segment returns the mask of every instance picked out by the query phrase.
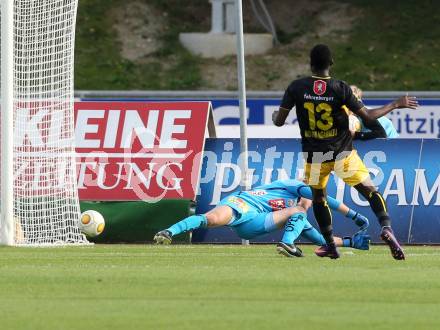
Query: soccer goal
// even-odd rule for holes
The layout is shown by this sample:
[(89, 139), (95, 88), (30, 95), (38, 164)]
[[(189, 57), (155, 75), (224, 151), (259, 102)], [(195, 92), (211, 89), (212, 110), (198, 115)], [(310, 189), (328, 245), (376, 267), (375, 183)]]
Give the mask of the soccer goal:
[(71, 244), (88, 244), (86, 238), (81, 234), (77, 224), (80, 214), (76, 177), (74, 149), (73, 79), (74, 47), (77, 0), (0, 0), (1, 38), (1, 158), (0, 243), (4, 245), (18, 245), (45, 246)]

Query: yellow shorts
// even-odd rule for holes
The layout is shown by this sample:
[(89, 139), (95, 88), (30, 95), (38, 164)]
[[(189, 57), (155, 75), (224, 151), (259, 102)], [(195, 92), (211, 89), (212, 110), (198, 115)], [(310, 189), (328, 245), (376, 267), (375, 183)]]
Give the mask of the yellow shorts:
[(340, 177), (347, 185), (354, 186), (366, 180), (369, 176), (369, 171), (354, 149), (348, 156), (340, 160), (337, 160), (333, 162), (315, 163), (306, 163), (304, 174), (306, 183), (316, 189), (324, 189), (327, 185), (331, 171), (334, 171), (338, 177)]

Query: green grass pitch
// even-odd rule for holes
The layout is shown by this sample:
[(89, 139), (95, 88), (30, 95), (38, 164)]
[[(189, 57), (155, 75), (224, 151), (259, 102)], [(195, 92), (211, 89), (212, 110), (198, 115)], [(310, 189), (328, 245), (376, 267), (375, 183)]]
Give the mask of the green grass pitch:
[(276, 255), (274, 246), (258, 246), (198, 245), (188, 246), (99, 245), (92, 247), (60, 248), (0, 248), (0, 329), (239, 329), (436, 329), (440, 328), (440, 247), (406, 247), (407, 261), (395, 262), (384, 247), (373, 246), (370, 251), (362, 252), (344, 249), (342, 258), (338, 260), (321, 259), (313, 255), (313, 246), (303, 246), (307, 257), (291, 259)]

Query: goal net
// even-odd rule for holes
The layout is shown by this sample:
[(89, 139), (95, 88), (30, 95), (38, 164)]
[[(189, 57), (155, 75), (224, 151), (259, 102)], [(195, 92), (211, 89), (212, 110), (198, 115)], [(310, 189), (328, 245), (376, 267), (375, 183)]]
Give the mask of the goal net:
[(0, 0), (1, 40), (1, 122), (2, 128), (1, 141), (1, 204), (0, 239), (2, 244), (39, 246), (88, 243), (85, 237), (81, 234), (77, 223), (80, 216), (76, 179), (74, 147), (73, 80), (74, 46), (77, 0)]

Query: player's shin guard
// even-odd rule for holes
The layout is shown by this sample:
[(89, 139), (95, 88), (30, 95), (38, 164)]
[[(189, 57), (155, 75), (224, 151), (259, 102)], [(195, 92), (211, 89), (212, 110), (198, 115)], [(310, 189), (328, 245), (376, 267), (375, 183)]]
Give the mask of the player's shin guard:
[(285, 226), (284, 231), (284, 233), (281, 242), (288, 244), (293, 244), (295, 241), (301, 234), (304, 228), (305, 222), (304, 220), (307, 219), (307, 215), (304, 213), (297, 213), (290, 217)]
[(326, 201), (318, 202), (313, 201), (313, 209), (315, 217), (319, 225), (321, 233), (323, 236), (327, 244), (334, 244), (333, 232), (332, 223), (332, 215), (330, 210)]
[(391, 226), (391, 220), (387, 211), (386, 203), (382, 196), (379, 192), (375, 191), (368, 194), (367, 199), (381, 226), (383, 227), (387, 227)]
[(205, 215), (194, 215), (189, 217), (188, 217), (173, 225), (167, 229), (172, 235), (173, 236), (202, 227), (206, 227), (207, 223), (207, 219)]

